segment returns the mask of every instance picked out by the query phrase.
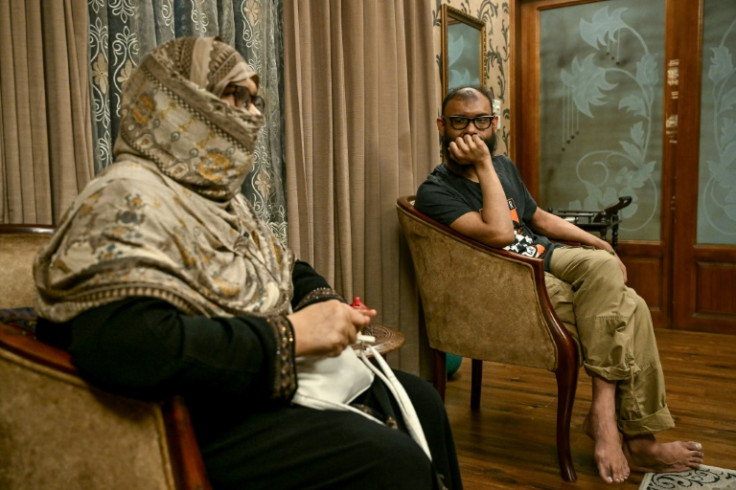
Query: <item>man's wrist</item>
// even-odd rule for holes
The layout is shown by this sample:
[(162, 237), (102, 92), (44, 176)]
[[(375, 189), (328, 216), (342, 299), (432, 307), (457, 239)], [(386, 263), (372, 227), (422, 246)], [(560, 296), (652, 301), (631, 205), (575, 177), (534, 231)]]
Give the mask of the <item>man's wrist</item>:
[(481, 158), (481, 159), (473, 163), (477, 173), (486, 173), (490, 174), (495, 173), (495, 170), (492, 162), (492, 158), (489, 154), (489, 156)]

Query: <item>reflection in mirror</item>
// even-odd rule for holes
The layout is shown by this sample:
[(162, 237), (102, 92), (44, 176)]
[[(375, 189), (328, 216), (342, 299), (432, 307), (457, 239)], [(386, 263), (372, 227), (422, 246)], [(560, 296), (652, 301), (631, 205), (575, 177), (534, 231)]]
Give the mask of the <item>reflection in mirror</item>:
[(443, 96), (450, 90), (460, 86), (485, 84), (485, 73), (483, 59), (483, 55), (485, 51), (485, 26), (481, 21), (459, 10), (452, 8), (445, 4), (442, 8), (442, 82)]

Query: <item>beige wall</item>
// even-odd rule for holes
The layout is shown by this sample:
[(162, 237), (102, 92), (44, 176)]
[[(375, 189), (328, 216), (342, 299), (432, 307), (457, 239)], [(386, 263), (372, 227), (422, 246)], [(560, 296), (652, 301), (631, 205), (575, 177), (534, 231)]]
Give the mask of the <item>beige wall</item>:
[[(441, 45), (442, 5), (446, 4), (484, 22), (486, 31), (485, 61), (485, 84), (491, 91), (494, 98), (501, 100), (501, 115), (498, 146), (497, 153), (508, 154), (509, 143), (510, 113), (510, 103), (511, 95), (509, 88), (510, 17), (508, 8), (509, 2), (502, 0), (437, 0), (433, 11), (435, 51), (437, 60), (436, 81), (437, 86), (441, 88)], [(437, 100), (437, 107), (441, 106), (442, 94), (438, 93)]]

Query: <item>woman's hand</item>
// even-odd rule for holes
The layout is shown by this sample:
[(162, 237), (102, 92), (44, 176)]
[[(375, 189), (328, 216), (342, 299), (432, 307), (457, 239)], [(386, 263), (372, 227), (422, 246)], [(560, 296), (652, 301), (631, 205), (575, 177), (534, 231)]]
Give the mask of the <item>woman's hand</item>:
[(357, 310), (337, 300), (331, 300), (323, 302), (312, 304), (288, 316), (294, 330), (295, 340), (295, 356), (310, 355), (332, 357), (340, 355), (345, 348), (356, 341), (357, 333), (370, 323), (370, 319), (378, 314), (374, 309), (362, 310)]

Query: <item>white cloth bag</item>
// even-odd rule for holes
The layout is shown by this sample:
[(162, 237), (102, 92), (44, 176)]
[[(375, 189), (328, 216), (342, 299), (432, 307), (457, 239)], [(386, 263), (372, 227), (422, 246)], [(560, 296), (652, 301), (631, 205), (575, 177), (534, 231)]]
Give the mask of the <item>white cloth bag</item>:
[[(349, 405), (357, 397), (370, 387), (376, 376), (383, 382), (395, 398), (400, 408), (405, 423), (411, 436), (431, 460), (431, 456), (425, 436), (409, 396), (387, 363), (373, 346), (367, 346), (358, 355), (352, 347), (348, 346), (339, 356), (330, 358), (301, 357), (297, 359), (297, 370), (298, 388), (291, 402), (295, 404), (321, 410), (338, 410), (351, 411), (383, 425), (381, 421), (370, 415)], [(369, 351), (378, 366), (374, 365), (367, 357), (365, 350)]]

